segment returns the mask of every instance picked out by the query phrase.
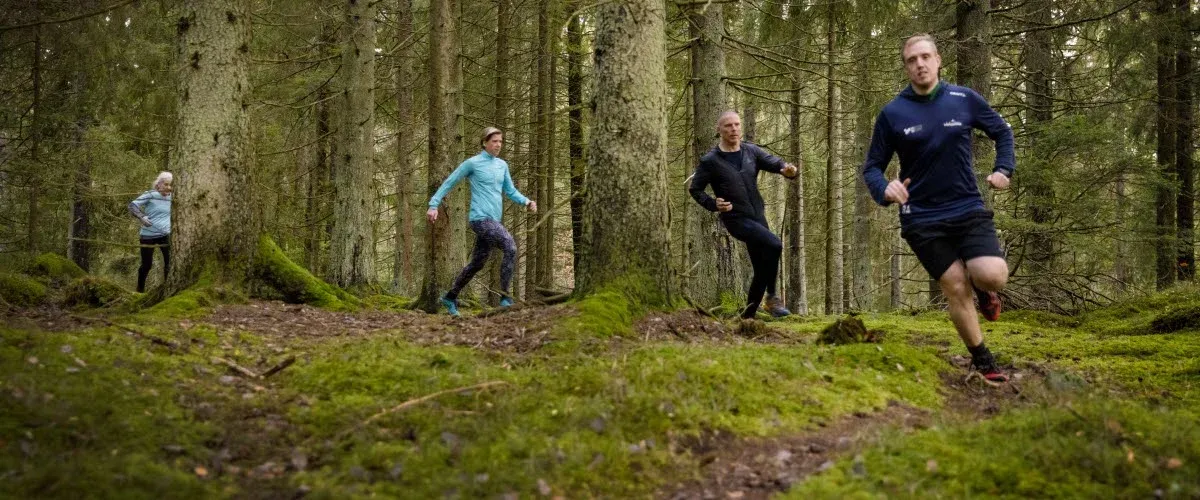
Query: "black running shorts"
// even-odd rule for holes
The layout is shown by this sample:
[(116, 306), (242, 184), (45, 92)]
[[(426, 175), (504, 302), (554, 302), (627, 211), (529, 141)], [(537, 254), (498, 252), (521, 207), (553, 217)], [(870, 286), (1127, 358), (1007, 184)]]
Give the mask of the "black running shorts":
[(988, 256), (1005, 257), (997, 236), (993, 219), (993, 212), (984, 210), (945, 220), (927, 223), (913, 224), (903, 228), (901, 234), (907, 242), (922, 265), (933, 279), (939, 279), (956, 260), (966, 261), (977, 257)]

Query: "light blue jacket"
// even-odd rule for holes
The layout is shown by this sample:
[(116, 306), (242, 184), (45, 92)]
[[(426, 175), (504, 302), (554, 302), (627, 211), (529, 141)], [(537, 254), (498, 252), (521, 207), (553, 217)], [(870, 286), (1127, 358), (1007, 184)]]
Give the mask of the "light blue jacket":
[(171, 229), (171, 196), (165, 196), (153, 189), (143, 193), (130, 203), (129, 208), (130, 212), (139, 219), (144, 215), (150, 222), (149, 226), (143, 225), (139, 232), (139, 236), (150, 238), (170, 235)]
[(507, 162), (484, 151), (460, 164), (441, 185), (429, 202), (429, 208), (437, 208), (443, 199), (456, 184), (465, 177), (469, 178), (471, 195), (469, 221), (491, 220), (502, 221), (502, 193), (515, 203), (522, 205), (528, 204), (529, 200), (517, 190), (513, 182)]

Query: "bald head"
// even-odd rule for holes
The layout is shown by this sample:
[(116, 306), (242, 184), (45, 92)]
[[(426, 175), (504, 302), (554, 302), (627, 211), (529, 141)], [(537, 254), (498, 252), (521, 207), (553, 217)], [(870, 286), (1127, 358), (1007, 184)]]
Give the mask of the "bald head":
[(741, 135), (741, 122), (739, 114), (733, 111), (725, 111), (719, 117), (717, 123), (717, 132), (721, 139), (722, 149), (731, 151), (736, 150), (740, 147)]

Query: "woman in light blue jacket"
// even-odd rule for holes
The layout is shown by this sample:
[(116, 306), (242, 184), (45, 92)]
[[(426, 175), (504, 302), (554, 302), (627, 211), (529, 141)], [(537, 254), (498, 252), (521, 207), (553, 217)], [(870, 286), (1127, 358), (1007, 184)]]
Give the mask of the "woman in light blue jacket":
[(137, 292), (144, 292), (146, 278), (152, 267), (154, 248), (160, 248), (163, 256), (164, 280), (169, 269), (170, 257), (169, 237), (171, 230), (171, 211), (173, 174), (164, 171), (159, 174), (150, 190), (143, 193), (130, 203), (128, 207), (131, 214), (141, 222), (141, 228), (139, 232), (141, 246), (140, 250), (141, 262), (138, 272)]
[(463, 178), (470, 179), (471, 197), (469, 216), (470, 226), (476, 237), (475, 245), (470, 261), (457, 277), (449, 291), (441, 298), (441, 302), (452, 316), (458, 316), (457, 299), (459, 292), (485, 264), (492, 248), (500, 248), (503, 253), (501, 269), (501, 307), (511, 306), (513, 302), (508, 293), (516, 259), (516, 245), (514, 239), (501, 224), (502, 208), (502, 193), (515, 203), (526, 206), (531, 212), (536, 212), (536, 203), (523, 195), (515, 188), (507, 163), (497, 157), (503, 145), (503, 133), (499, 129), (488, 127), (482, 132), (481, 141), (484, 151), (460, 164), (443, 183), (430, 201), (427, 216), (431, 224), (438, 217), (438, 206), (451, 189)]

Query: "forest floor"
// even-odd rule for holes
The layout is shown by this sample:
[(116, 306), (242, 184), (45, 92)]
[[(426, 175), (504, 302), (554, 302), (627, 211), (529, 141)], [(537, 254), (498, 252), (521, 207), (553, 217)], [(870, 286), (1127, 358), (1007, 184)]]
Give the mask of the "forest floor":
[(154, 308), (134, 314), (101, 310), (15, 309), (5, 312), (0, 334), (0, 496), (71, 498), (238, 497), (242, 498), (451, 497), (638, 497), (683, 498), (1010, 496), (1017, 497), (1200, 497), (1200, 299), (1188, 288), (1068, 317), (1017, 311), (985, 326), (987, 342), (1013, 374), (1012, 382), (993, 386), (968, 373), (965, 354), (944, 312), (872, 314), (859, 317), (883, 338), (877, 343), (834, 346), (816, 343), (817, 335), (833, 318), (810, 317), (768, 322), (766, 329), (747, 338), (734, 325), (687, 310), (632, 315), (620, 304), (572, 303), (459, 319), (408, 311), (337, 312), (267, 300), (192, 309)]

